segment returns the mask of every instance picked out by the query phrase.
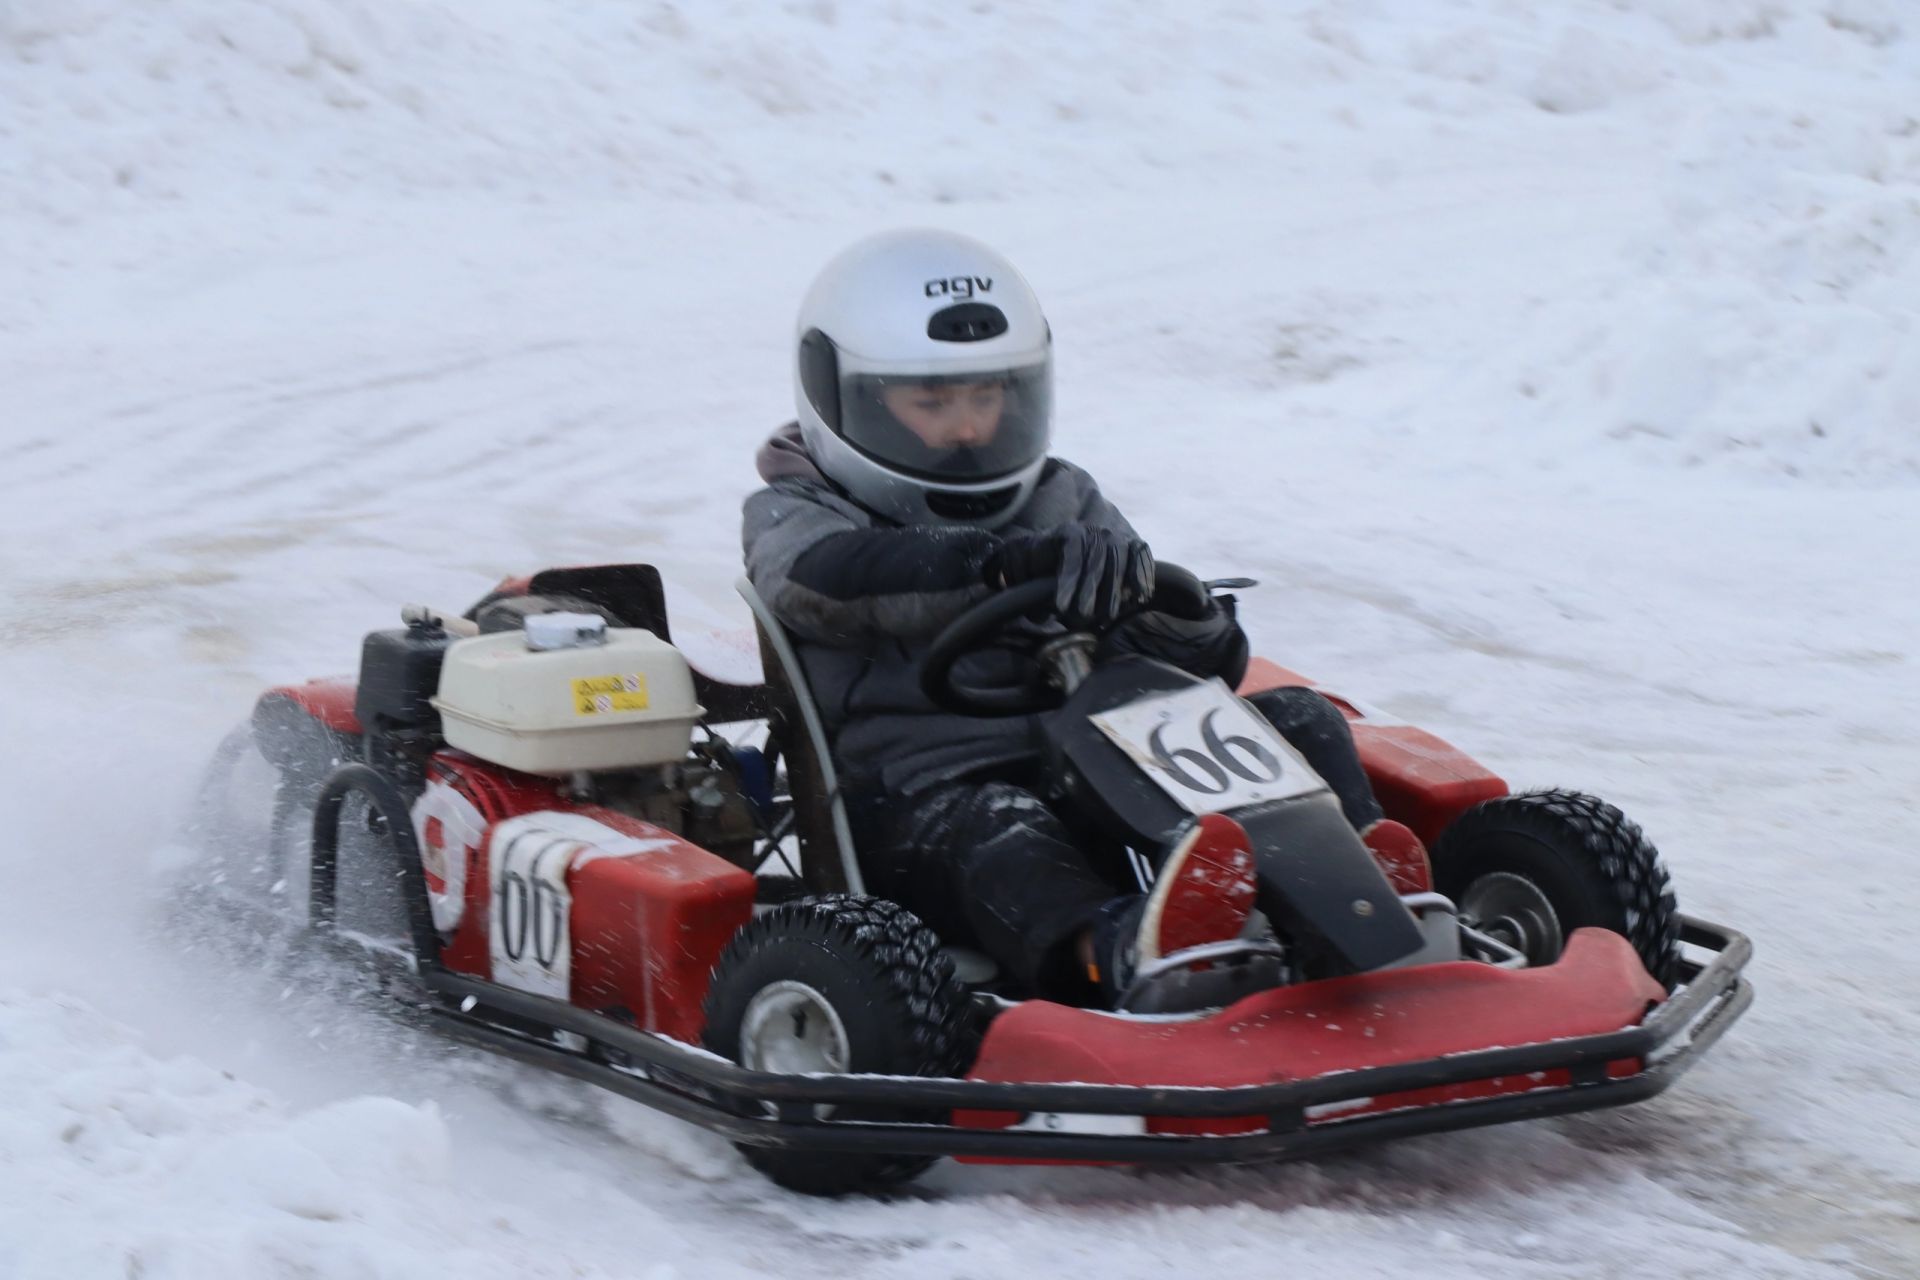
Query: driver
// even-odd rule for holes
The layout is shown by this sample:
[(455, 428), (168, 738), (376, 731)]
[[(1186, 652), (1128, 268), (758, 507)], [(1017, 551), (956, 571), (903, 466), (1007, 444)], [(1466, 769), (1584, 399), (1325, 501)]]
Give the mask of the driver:
[[(1236, 687), (1246, 670), (1249, 646), (1225, 596), (1197, 622), (1145, 611), (1112, 625), (1153, 593), (1153, 554), (1084, 470), (1050, 455), (1051, 333), (1035, 296), (1010, 262), (980, 243), (941, 231), (900, 231), (863, 239), (829, 263), (804, 297), (797, 326), (796, 421), (776, 431), (756, 458), (765, 487), (745, 500), (744, 539), (748, 578), (791, 633), (827, 730), (869, 888), (910, 908), (950, 943), (978, 947), (1031, 989), (1059, 999), (1114, 1001), (1142, 962), (1242, 933), (1254, 902), (1253, 858), (1240, 827), (1217, 814), (1185, 827), (1159, 854), (1152, 893), (1141, 895), (1122, 858), (1101, 859), (1042, 798), (1030, 717), (963, 717), (936, 707), (919, 689), (919, 663), (944, 625), (1000, 587), (1053, 576), (1057, 622), (1021, 624), (1030, 631), (1103, 630), (1099, 654), (1142, 653)], [(1407, 828), (1383, 820), (1340, 712), (1312, 690), (1288, 687), (1250, 699), (1326, 780), (1382, 862), (1405, 864), (1402, 889), (1425, 888), (1425, 853)], [(1032, 634), (967, 654), (955, 668), (967, 685), (1018, 684), (1031, 668)]]

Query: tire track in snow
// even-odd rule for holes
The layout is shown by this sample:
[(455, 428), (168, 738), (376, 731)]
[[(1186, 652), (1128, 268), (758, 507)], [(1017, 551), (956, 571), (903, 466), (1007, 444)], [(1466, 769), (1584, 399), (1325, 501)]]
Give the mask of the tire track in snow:
[(1590, 659), (1554, 653), (1528, 646), (1501, 634), (1500, 629), (1483, 619), (1466, 620), (1441, 614), (1404, 593), (1382, 585), (1340, 576), (1325, 568), (1309, 569), (1296, 562), (1255, 561), (1251, 562), (1262, 572), (1282, 579), (1287, 586), (1353, 601), (1416, 624), (1449, 646), (1491, 658), (1566, 673), (1621, 686), (1635, 686), (1667, 699), (1683, 701), (1718, 710), (1756, 714), (1772, 719), (1804, 719), (1820, 715), (1816, 707), (1773, 705), (1717, 697), (1692, 686), (1653, 679), (1635, 671)]

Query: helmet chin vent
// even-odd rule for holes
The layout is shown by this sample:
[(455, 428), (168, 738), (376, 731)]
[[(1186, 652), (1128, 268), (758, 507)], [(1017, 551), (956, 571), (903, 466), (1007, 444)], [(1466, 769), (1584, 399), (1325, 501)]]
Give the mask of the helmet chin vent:
[(977, 520), (997, 515), (1006, 509), (1018, 496), (1021, 486), (1016, 484), (993, 490), (974, 493), (961, 493), (939, 490), (929, 490), (926, 500), (928, 508), (943, 518), (958, 520)]
[(1008, 331), (1009, 323), (1005, 314), (997, 307), (985, 303), (972, 302), (953, 305), (936, 312), (928, 321), (927, 336), (938, 341), (957, 342), (981, 341), (1002, 335)]

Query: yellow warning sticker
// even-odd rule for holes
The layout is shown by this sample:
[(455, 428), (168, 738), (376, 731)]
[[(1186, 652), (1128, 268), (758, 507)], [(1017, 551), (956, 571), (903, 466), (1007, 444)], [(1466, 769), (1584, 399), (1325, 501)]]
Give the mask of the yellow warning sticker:
[(649, 705), (645, 675), (640, 673), (574, 679), (571, 684), (576, 715), (582, 716), (646, 710)]

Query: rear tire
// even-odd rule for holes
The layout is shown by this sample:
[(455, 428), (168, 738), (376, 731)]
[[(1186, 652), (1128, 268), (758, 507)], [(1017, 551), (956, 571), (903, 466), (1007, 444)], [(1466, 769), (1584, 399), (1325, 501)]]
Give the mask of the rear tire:
[[(946, 1077), (962, 1075), (972, 1059), (970, 1002), (936, 936), (905, 908), (881, 899), (833, 894), (787, 903), (758, 917), (734, 936), (716, 965), (706, 1004), (706, 1048), (751, 1069), (782, 1072), (825, 1071)], [(939, 1157), (859, 1152), (824, 1152), (735, 1144), (749, 1164), (787, 1190), (826, 1196), (884, 1190), (912, 1180)], [(925, 1120), (939, 1118), (863, 1107), (857, 1118), (865, 1120)]]
[(1551, 790), (1504, 797), (1474, 806), (1447, 828), (1431, 853), (1437, 890), (1459, 905), (1463, 918), (1525, 952), (1530, 965), (1548, 964), (1559, 958), (1566, 938), (1576, 927), (1601, 927), (1627, 938), (1650, 975), (1670, 990), (1678, 978), (1678, 914), (1669, 879), (1657, 849), (1617, 807), (1578, 792)]

